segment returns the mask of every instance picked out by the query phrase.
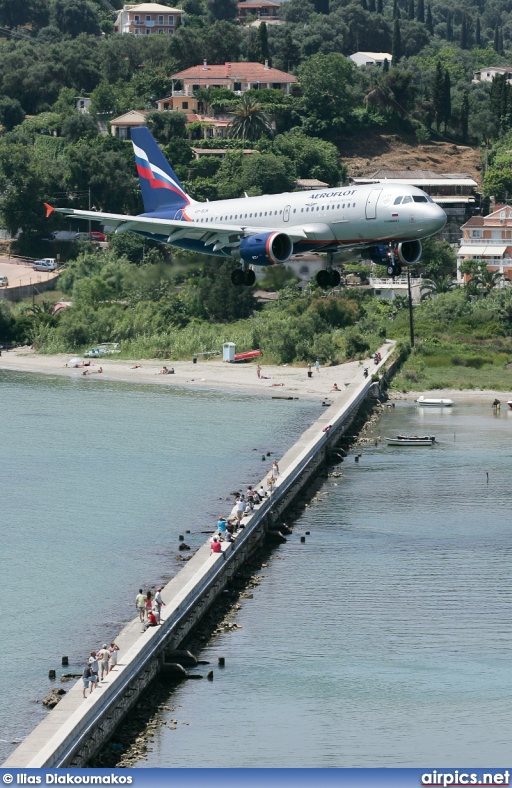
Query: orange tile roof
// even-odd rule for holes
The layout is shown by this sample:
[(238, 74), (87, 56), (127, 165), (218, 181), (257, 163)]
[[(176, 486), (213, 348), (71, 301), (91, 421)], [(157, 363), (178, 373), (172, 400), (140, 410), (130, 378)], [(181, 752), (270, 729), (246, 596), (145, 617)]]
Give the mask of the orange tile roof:
[(189, 80), (194, 79), (211, 81), (228, 79), (237, 80), (242, 79), (254, 82), (297, 83), (296, 77), (286, 72), (271, 68), (266, 68), (262, 63), (248, 62), (227, 62), (222, 65), (200, 65), (189, 68), (172, 75), (170, 79), (184, 79)]

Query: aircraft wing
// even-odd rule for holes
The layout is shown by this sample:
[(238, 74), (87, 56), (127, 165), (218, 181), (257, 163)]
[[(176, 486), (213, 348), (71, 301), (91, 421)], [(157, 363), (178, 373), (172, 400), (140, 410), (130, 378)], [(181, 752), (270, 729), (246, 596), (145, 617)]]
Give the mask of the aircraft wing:
[[(127, 231), (138, 231), (168, 236), (166, 241), (171, 244), (175, 241), (184, 238), (202, 240), (205, 245), (212, 245), (215, 250), (227, 246), (237, 247), (243, 237), (272, 230), (268, 227), (258, 227), (210, 222), (206, 223), (169, 219), (161, 219), (144, 216), (135, 216), (71, 209), (55, 209), (47, 205), (47, 215), (54, 211), (80, 219), (103, 222), (116, 227), (116, 233)], [(282, 230), (294, 241), (309, 237), (306, 231), (297, 226)]]

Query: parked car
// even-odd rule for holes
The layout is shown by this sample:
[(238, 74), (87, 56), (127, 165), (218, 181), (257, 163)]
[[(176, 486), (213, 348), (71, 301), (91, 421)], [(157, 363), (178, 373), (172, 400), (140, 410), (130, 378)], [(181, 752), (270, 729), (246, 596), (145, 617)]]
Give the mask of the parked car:
[(6, 276), (0, 276), (0, 287), (8, 287), (8, 277)]
[(80, 232), (75, 234), (74, 239), (78, 241), (81, 240), (88, 240), (100, 242), (106, 241), (106, 235), (99, 231), (91, 231), (90, 233), (86, 232)]
[(95, 347), (94, 347), (84, 353), (84, 357), (90, 358), (101, 357), (115, 354), (121, 352), (119, 348), (119, 343), (103, 343)]
[(42, 258), (42, 259), (34, 261), (33, 270), (38, 271), (42, 271), (51, 272), (57, 269), (57, 262), (55, 258)]

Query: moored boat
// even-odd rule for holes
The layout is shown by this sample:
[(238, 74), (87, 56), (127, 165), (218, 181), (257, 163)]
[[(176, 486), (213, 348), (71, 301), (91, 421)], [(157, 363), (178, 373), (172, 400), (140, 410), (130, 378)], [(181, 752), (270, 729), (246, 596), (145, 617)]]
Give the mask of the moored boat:
[(388, 445), (393, 446), (432, 446), (435, 442), (435, 436), (406, 436), (398, 435), (394, 438), (390, 438), (386, 437), (385, 439)]
[(416, 401), (417, 404), (423, 406), (433, 406), (450, 407), (454, 404), (453, 400), (445, 398), (425, 398), (424, 396), (420, 396)]

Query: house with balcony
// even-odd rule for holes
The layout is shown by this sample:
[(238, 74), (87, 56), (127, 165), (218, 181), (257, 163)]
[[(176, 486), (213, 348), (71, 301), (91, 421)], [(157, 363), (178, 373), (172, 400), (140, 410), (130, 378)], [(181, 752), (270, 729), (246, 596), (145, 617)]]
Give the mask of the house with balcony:
[(182, 20), (183, 10), (166, 6), (156, 3), (144, 3), (137, 5), (126, 4), (118, 13), (114, 26), (115, 32), (137, 35), (159, 34), (168, 35), (174, 34), (178, 20)]
[(479, 263), (484, 262), (490, 270), (498, 271), (507, 279), (512, 279), (512, 206), (506, 205), (500, 205), (495, 207), (494, 211), (485, 217), (479, 216), (472, 217), (462, 228), (463, 236), (457, 254), (457, 278), (460, 283), (465, 279), (461, 271), (464, 263), (473, 262)]
[(171, 76), (172, 89), (170, 98), (175, 99), (183, 98), (186, 100), (193, 99), (195, 91), (201, 88), (226, 88), (240, 95), (250, 89), (280, 89), (289, 94), (292, 86), (298, 82), (296, 77), (283, 71), (270, 67), (267, 60), (264, 64), (251, 62), (227, 62), (222, 65), (208, 65), (206, 58), (201, 65), (195, 66), (176, 73)]
[(281, 4), (272, 0), (262, 0), (259, 2), (251, 2), (251, 0), (247, 0), (237, 4), (237, 17), (239, 22), (243, 24), (254, 17), (263, 21), (271, 21), (278, 18)]

